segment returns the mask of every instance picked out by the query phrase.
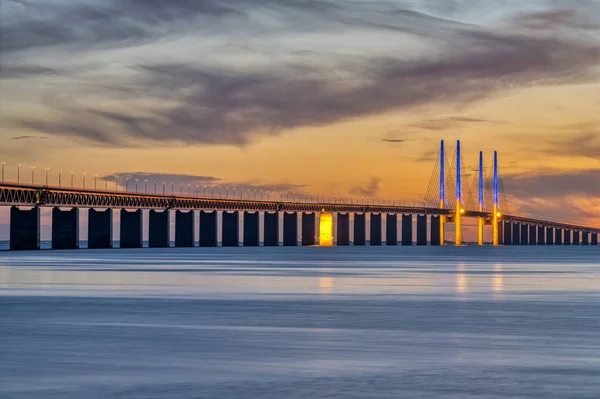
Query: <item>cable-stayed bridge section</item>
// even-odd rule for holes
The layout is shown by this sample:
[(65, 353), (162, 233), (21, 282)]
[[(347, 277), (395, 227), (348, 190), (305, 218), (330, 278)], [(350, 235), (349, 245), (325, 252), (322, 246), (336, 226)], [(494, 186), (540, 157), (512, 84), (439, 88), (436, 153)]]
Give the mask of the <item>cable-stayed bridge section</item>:
[[(492, 245), (598, 245), (599, 228), (577, 224), (510, 213), (498, 166), (498, 156), (495, 152), (492, 166), (486, 169), (480, 152), (477, 177), (471, 185), (463, 160), (459, 141), (452, 161), (447, 157), (443, 141), (423, 202), (409, 203), (368, 199), (318, 197), (300, 194), (275, 196), (246, 192), (236, 194), (190, 191), (186, 194), (168, 195), (163, 185), (163, 194), (115, 191), (32, 184), (4, 181), (4, 164), (0, 186), (0, 206), (10, 206), (10, 249), (40, 249), (40, 207), (52, 207), (52, 249), (79, 249), (79, 213), (88, 208), (88, 248), (113, 248), (114, 209), (119, 211), (119, 246), (123, 248), (143, 247), (144, 223), (148, 223), (148, 247), (169, 247), (172, 240), (171, 225), (174, 221), (174, 242), (176, 247), (213, 246), (387, 245), (463, 245), (463, 218), (477, 218), (478, 244), (484, 246), (483, 233), (485, 225), (492, 225)], [(446, 230), (449, 224), (454, 224), (454, 242), (446, 241)]]

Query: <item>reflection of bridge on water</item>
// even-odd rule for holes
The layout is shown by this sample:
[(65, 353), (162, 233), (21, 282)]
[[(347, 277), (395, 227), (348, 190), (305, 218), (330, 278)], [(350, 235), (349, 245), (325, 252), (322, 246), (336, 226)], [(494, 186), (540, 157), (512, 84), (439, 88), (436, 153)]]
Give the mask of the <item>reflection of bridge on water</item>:
[(311, 197), (270, 200), (220, 198), (212, 196), (135, 193), (0, 182), (0, 205), (10, 206), (10, 249), (40, 249), (40, 207), (52, 207), (52, 247), (58, 249), (79, 248), (79, 215), (82, 208), (88, 208), (88, 248), (109, 248), (113, 246), (113, 209), (120, 209), (120, 248), (142, 247), (143, 226), (145, 219), (143, 210), (148, 209), (149, 247), (170, 247), (171, 213), (175, 216), (175, 247), (239, 246), (356, 245), (445, 245), (446, 224), (455, 224), (455, 245), (462, 245), (463, 219), (471, 217), (478, 219), (478, 244), (483, 245), (484, 226), (492, 225), (493, 245), (597, 245), (599, 229), (571, 223), (546, 220), (509, 213), (503, 192), (496, 153), (491, 175), (485, 176), (482, 153), (480, 153), (479, 174), (476, 204), (463, 166), (459, 141), (453, 161), (448, 163), (443, 141), (427, 193), (422, 204), (402, 205), (392, 201), (332, 201)]

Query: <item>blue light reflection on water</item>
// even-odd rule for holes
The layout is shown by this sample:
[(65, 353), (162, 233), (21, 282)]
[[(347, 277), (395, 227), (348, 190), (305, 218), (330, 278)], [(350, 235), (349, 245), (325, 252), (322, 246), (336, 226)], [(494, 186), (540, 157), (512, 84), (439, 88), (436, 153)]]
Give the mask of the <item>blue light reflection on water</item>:
[(332, 397), (366, 398), (415, 397), (430, 398), (499, 397), (596, 398), (600, 388), (600, 251), (596, 248), (326, 248), (216, 248), (10, 252), (0, 253), (0, 397), (196, 398), (201, 397), (277, 398)]

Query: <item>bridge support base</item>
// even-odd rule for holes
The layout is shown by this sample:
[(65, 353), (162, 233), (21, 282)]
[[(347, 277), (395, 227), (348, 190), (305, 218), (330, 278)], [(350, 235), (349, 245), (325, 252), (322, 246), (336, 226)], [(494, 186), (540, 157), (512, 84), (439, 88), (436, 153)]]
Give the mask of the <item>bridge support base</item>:
[(380, 246), (383, 244), (382, 239), (382, 213), (378, 214), (371, 214), (370, 221), (370, 237), (369, 244), (373, 246)]
[(143, 246), (142, 236), (143, 216), (141, 208), (133, 212), (129, 212), (125, 209), (122, 209), (120, 213), (120, 248), (142, 248)]
[(398, 243), (398, 228), (397, 230), (398, 223), (397, 214), (387, 214), (386, 219), (386, 245), (389, 246), (389, 245), (396, 246)]
[(426, 246), (427, 244), (427, 216), (425, 215), (417, 215), (417, 245), (420, 246)]
[(175, 247), (194, 247), (194, 232), (195, 228), (194, 211), (183, 212), (178, 209), (175, 213)]
[(243, 231), (243, 246), (260, 246), (259, 227), (259, 218), (260, 220), (259, 211), (252, 213), (248, 212), (244, 212)]
[(301, 216), (302, 229), (301, 234), (301, 246), (310, 246), (316, 244), (316, 238), (317, 238), (315, 234), (316, 230), (316, 213), (302, 213)]
[(590, 239), (589, 241), (590, 236), (589, 232), (583, 232), (581, 233), (582, 239), (582, 245), (588, 246), (590, 243)]
[(555, 237), (555, 232), (553, 227), (547, 226), (546, 227), (546, 237), (545, 244), (548, 245), (554, 245)]
[(572, 231), (567, 229), (565, 230), (564, 231), (563, 239), (564, 245), (570, 246), (571, 244), (572, 246)]
[(579, 231), (573, 231), (573, 245), (578, 246), (581, 244), (580, 233)]
[(95, 209), (91, 208), (88, 214), (88, 248), (98, 249), (113, 248), (113, 210), (109, 208), (103, 211), (99, 211)]
[(236, 211), (232, 212), (228, 212), (224, 211), (222, 215), (222, 247), (235, 247), (239, 246), (239, 212)]
[(598, 244), (598, 233), (592, 233), (591, 238), (591, 244), (595, 246), (599, 245)]
[(40, 249), (40, 207), (35, 207), (29, 210), (22, 210), (15, 206), (11, 206), (10, 213), (10, 250), (36, 250)]
[(279, 212), (272, 213), (266, 212), (264, 214), (264, 246), (279, 246)]
[(336, 225), (337, 233), (334, 237), (334, 241), (336, 241), (338, 246), (346, 246), (350, 245), (350, 214), (346, 213), (346, 214), (337, 213), (337, 218)]
[(283, 221), (283, 246), (298, 246), (298, 217), (296, 213), (290, 213), (284, 212)]
[(413, 228), (412, 223), (413, 219), (412, 215), (408, 214), (402, 214), (402, 246), (413, 246)]
[(355, 246), (362, 246), (366, 245), (366, 214), (354, 214), (354, 242), (353, 242)]
[(52, 249), (79, 249), (79, 210), (77, 207), (67, 211), (62, 211), (57, 207), (52, 208)]
[(164, 248), (170, 246), (170, 213), (168, 209), (162, 211), (150, 210), (149, 213), (149, 235), (148, 246), (154, 248)]

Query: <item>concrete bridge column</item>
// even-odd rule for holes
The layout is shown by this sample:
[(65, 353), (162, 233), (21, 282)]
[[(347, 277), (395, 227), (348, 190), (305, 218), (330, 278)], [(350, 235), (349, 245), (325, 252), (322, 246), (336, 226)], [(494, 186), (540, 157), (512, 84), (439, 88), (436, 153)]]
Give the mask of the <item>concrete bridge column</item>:
[(529, 232), (530, 228), (528, 224), (524, 223), (522, 223), (521, 226), (521, 245), (529, 245)]
[(506, 221), (502, 221), (504, 222), (499, 222), (503, 224), (503, 245), (508, 246), (513, 245), (512, 238), (513, 234), (512, 227), (512, 222)]
[(291, 213), (283, 212), (283, 246), (298, 246), (298, 217), (297, 213)]
[(370, 246), (371, 244), (371, 219), (372, 213), (368, 212), (367, 211), (364, 215), (365, 219), (365, 233), (364, 231), (365, 237), (365, 243), (364, 245)]
[(170, 213), (168, 209), (159, 212), (151, 209), (149, 212), (149, 238), (148, 243), (149, 247), (165, 248), (170, 246)]
[(238, 216), (238, 246), (244, 246), (244, 228), (245, 224), (244, 211), (239, 211), (237, 212)]
[(222, 215), (223, 219), (222, 220), (223, 231), (222, 240), (222, 247), (235, 247), (239, 246), (239, 212), (235, 211), (231, 212), (224, 211)]
[(581, 234), (582, 240), (582, 245), (588, 246), (590, 242), (589, 241), (589, 232), (585, 231), (584, 230)]
[(113, 211), (110, 207), (103, 211), (99, 211), (90, 207), (88, 214), (88, 248), (94, 249), (103, 248), (113, 248)]
[(504, 242), (505, 236), (505, 225), (503, 221), (498, 220), (497, 222), (498, 236), (498, 245), (505, 245), (505, 240)]
[(192, 210), (185, 212), (176, 209), (175, 214), (175, 247), (194, 247), (194, 235), (195, 227), (194, 216), (194, 211)]
[(388, 214), (386, 218), (386, 245), (397, 246), (398, 242), (398, 221), (397, 214)]
[(302, 218), (303, 212), (296, 212), (296, 217), (297, 221), (296, 226), (296, 246), (302, 246)]
[(512, 244), (515, 245), (521, 245), (521, 227), (520, 223), (516, 222), (512, 222)]
[(440, 233), (440, 216), (434, 215), (432, 215), (430, 219), (430, 245), (433, 246), (440, 246), (441, 244)]
[(223, 234), (223, 215), (224, 211), (216, 211), (216, 216), (217, 246), (220, 247), (222, 246)]
[(417, 215), (417, 245), (420, 246), (426, 246), (427, 244), (427, 216), (425, 215)]
[(40, 207), (35, 207), (29, 210), (24, 210), (20, 209), (16, 206), (11, 206), (10, 211), (10, 250), (35, 250), (40, 249)]
[(282, 234), (282, 230), (280, 227), (280, 212), (268, 213), (270, 212), (264, 212), (264, 246), (278, 246), (280, 241), (280, 235)]
[(346, 246), (350, 245), (350, 214), (348, 213), (345, 214), (337, 213), (337, 220), (334, 220), (334, 236), (337, 246)]
[(142, 230), (143, 224), (143, 214), (141, 209), (129, 212), (125, 209), (121, 209), (120, 214), (120, 248), (143, 248), (143, 243)]
[(301, 213), (301, 246), (310, 246), (316, 244), (316, 213)]
[(62, 211), (57, 207), (52, 208), (52, 249), (75, 249), (79, 248), (79, 210), (77, 207), (67, 211)]
[(550, 226), (546, 226), (546, 245), (554, 245), (555, 236), (554, 235), (554, 228)]
[(563, 245), (563, 229), (559, 228), (556, 228), (554, 231), (554, 245)]
[(537, 244), (540, 245), (546, 245), (545, 229), (544, 226), (538, 226), (537, 231)]
[(382, 237), (381, 233), (382, 227), (382, 213), (378, 214), (370, 214), (370, 238), (369, 243), (373, 246), (382, 246)]
[(569, 246), (572, 245), (572, 231), (568, 229), (565, 229), (564, 232), (563, 240), (564, 244), (565, 245)]
[(362, 246), (366, 245), (366, 217), (365, 213), (361, 214), (354, 214), (354, 245)]
[(537, 235), (538, 229), (536, 225), (530, 225), (529, 234), (529, 245), (537, 245), (538, 240)]
[(381, 245), (386, 247), (387, 243), (387, 215), (386, 213), (382, 213), (380, 214), (381, 220), (381, 228), (380, 232), (381, 236)]
[(355, 235), (355, 230), (354, 232), (355, 226), (355, 214), (351, 212), (349, 212), (349, 222), (348, 226), (349, 234), (349, 245), (352, 246), (354, 245)]
[(340, 214), (337, 212), (333, 212), (332, 215), (332, 245), (335, 246), (339, 245), (338, 240), (338, 228), (339, 218)]
[(591, 245), (597, 246), (598, 244), (598, 233), (592, 233), (591, 236)]
[(199, 226), (200, 224), (199, 235), (199, 247), (215, 247), (218, 245), (217, 232), (217, 211), (204, 211), (203, 209), (200, 213)]
[(243, 246), (259, 246), (261, 241), (260, 238), (259, 225), (259, 221), (260, 217), (259, 212), (243, 212), (243, 236), (242, 238)]
[(278, 245), (283, 247), (284, 243), (284, 219), (286, 212), (282, 211), (278, 213)]
[(402, 246), (412, 246), (413, 242), (412, 221), (413, 218), (411, 214), (402, 214)]
[[(315, 240), (314, 238), (315, 245), (319, 246), (320, 244), (320, 231), (321, 213), (319, 212), (315, 212), (315, 219), (314, 234)], [(333, 233), (333, 224), (332, 226), (332, 235)], [(333, 213), (332, 216), (333, 218)]]
[(580, 232), (578, 231), (573, 231), (573, 236), (572, 240), (573, 245), (578, 246), (581, 244), (580, 236)]
[(259, 244), (260, 246), (264, 246), (265, 238), (265, 212), (263, 211), (259, 211), (258, 214), (258, 224)]

